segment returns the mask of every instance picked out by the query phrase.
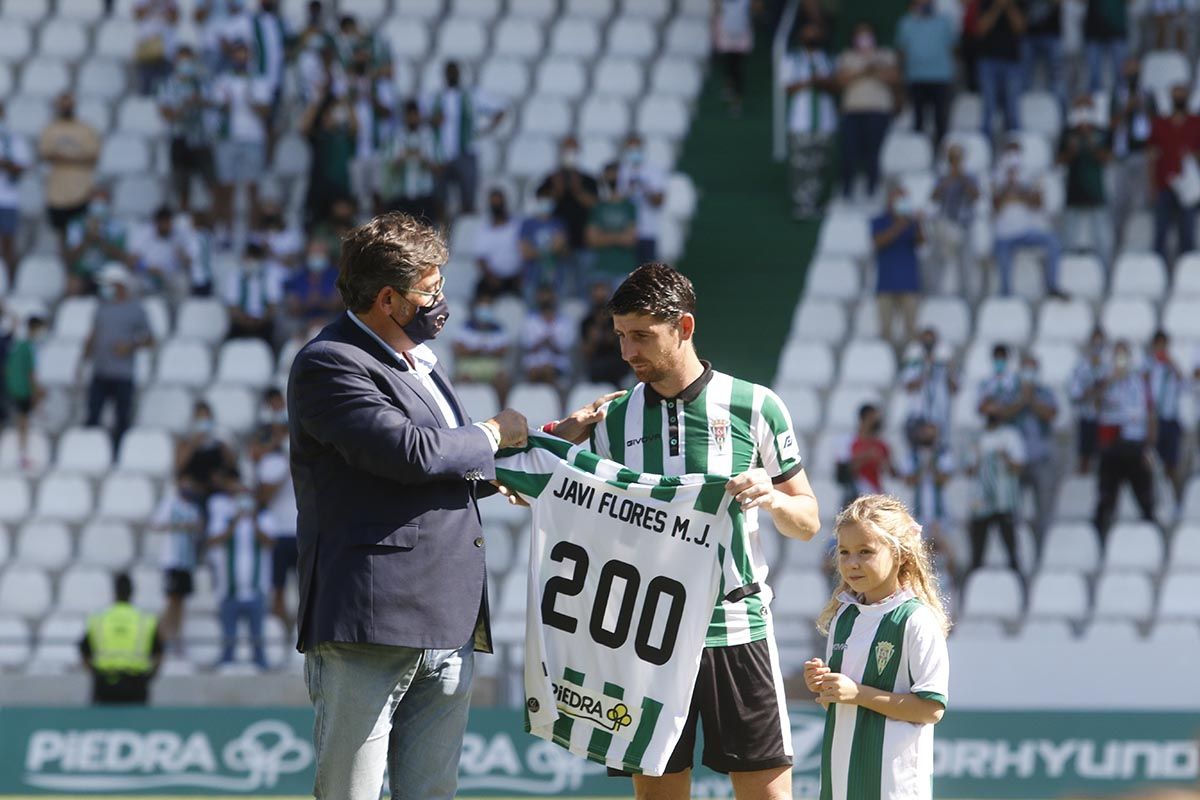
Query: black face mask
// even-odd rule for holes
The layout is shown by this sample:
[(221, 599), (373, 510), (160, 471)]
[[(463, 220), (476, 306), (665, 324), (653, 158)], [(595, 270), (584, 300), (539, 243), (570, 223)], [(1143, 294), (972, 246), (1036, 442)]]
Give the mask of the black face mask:
[(448, 303), (443, 295), (431, 306), (418, 306), (416, 313), (409, 323), (402, 325), (389, 315), (390, 319), (417, 345), (435, 339), (443, 328), (450, 314)]
[(878, 434), (882, 431), (883, 425), (882, 420), (876, 420), (870, 424), (868, 429), (871, 434)]
[(1188, 109), (1188, 102), (1187, 98), (1173, 98), (1173, 107), (1176, 112), (1181, 113), (1186, 113)]
[(502, 204), (492, 205), (490, 207), (491, 213), (494, 217), (504, 219), (507, 215), (507, 211), (506, 206)]

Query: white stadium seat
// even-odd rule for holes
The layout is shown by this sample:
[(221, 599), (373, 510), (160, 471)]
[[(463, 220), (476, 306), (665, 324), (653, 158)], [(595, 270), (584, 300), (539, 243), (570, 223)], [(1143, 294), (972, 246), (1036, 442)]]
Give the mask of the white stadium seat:
[(175, 385), (198, 388), (208, 384), (211, 377), (211, 354), (208, 346), (202, 342), (188, 339), (172, 339), (165, 342), (160, 349), (157, 365), (157, 382), (164, 385)]
[(1190, 85), (1192, 73), (1191, 66), (1186, 56), (1180, 52), (1172, 51), (1155, 50), (1144, 54), (1140, 76), (1141, 88), (1153, 94), (1160, 103), (1169, 99), (1170, 91), (1173, 86), (1179, 84)]
[(59, 674), (78, 665), (80, 661), (79, 642), (86, 631), (87, 620), (83, 613), (64, 614), (56, 613), (43, 620), (39, 630), (37, 645), (28, 668), (31, 673), (42, 674)]
[(22, 62), (29, 54), (32, 49), (32, 37), (30, 29), (19, 21), (5, 16), (5, 25), (0, 25), (0, 59), (7, 63), (14, 64)]
[(171, 433), (180, 434), (186, 431), (191, 423), (192, 411), (192, 394), (186, 389), (179, 386), (152, 386), (139, 394), (135, 421), (136, 425), (152, 429), (161, 429)]
[(87, 30), (81, 22), (65, 19), (52, 19), (43, 26), (39, 38), (39, 54), (69, 61), (76, 61), (87, 52), (88, 44)]
[(536, 74), (536, 90), (538, 95), (561, 97), (574, 100), (582, 97), (587, 87), (587, 74), (581, 61), (573, 57), (567, 55), (543, 59), (538, 66)]
[(44, 431), (34, 428), (29, 431), (28, 440), (28, 451), (29, 465), (22, 465), (18, 448), (17, 433), (13, 426), (0, 433), (0, 470), (11, 471), (23, 470), (27, 473), (43, 470), (50, 463), (50, 443), (49, 438)]
[(620, 18), (626, 18), (637, 17), (659, 22), (665, 19), (672, 12), (672, 5), (671, 0), (621, 0), (621, 7)]
[(602, 22), (613, 15), (616, 0), (563, 0), (562, 13), (567, 16), (574, 16), (594, 19)]
[(49, 570), (61, 570), (71, 561), (73, 553), (73, 545), (70, 533), (62, 522), (48, 519), (32, 519), (21, 528), (16, 537), (15, 561), (27, 566), (34, 566)]
[(1047, 570), (1070, 570), (1087, 573), (1094, 573), (1099, 569), (1100, 553), (1098, 537), (1092, 524), (1083, 522), (1057, 521), (1048, 528), (1042, 549), (1041, 568)]
[(851, 430), (857, 425), (859, 409), (862, 405), (870, 403), (881, 407), (883, 399), (879, 391), (868, 386), (848, 386), (838, 385), (830, 392), (826, 405), (826, 428), (833, 430)]
[(1070, 623), (1066, 620), (1052, 617), (1039, 617), (1037, 618), (1028, 618), (1017, 632), (1015, 638), (1020, 644), (1027, 647), (1034, 646), (1044, 643), (1070, 640), (1073, 636)]
[(85, 478), (79, 475), (72, 475), (54, 472), (48, 475), (39, 483), (34, 510), (35, 515), (47, 519), (60, 520), (72, 523), (81, 523), (91, 515), (93, 508), (93, 495), (91, 486)]
[(372, 28), (388, 13), (391, 4), (390, 0), (340, 0), (338, 9), (340, 14), (354, 16), (361, 27)]
[(1023, 603), (1021, 585), (1018, 576), (1010, 570), (1005, 569), (983, 568), (973, 572), (968, 576), (963, 596), (962, 618), (987, 618), (1010, 622), (1015, 620), (1020, 616)]
[(22, 666), (29, 660), (32, 651), (29, 625), (24, 620), (7, 614), (0, 618), (0, 668), (8, 668)]
[(38, 22), (44, 19), (47, 15), (50, 5), (46, 0), (3, 0), (3, 4), (0, 8), (0, 17), (4, 17), (6, 25), (10, 22)]
[(42, 618), (50, 608), (52, 600), (51, 583), (45, 572), (39, 568), (12, 565), (0, 573), (0, 606), (6, 614), (28, 619)]
[(992, 149), (990, 140), (979, 131), (980, 126), (976, 125), (969, 130), (953, 130), (947, 133), (942, 145), (942, 161), (945, 162), (945, 154), (950, 146), (957, 145), (963, 149), (964, 163), (964, 170), (970, 174), (977, 175), (985, 174), (990, 171), (992, 160)]
[(60, 577), (58, 597), (56, 608), (59, 613), (93, 613), (102, 608), (105, 599), (111, 597), (113, 580), (106, 570), (93, 566), (73, 566)]
[(774, 598), (771, 605), (772, 614), (778, 617), (790, 617), (807, 625), (818, 615), (827, 603), (829, 598), (828, 581), (819, 570), (786, 570), (771, 582)]
[(668, 177), (663, 209), (666, 215), (675, 219), (690, 220), (694, 214), (698, 200), (696, 188), (691, 178), (684, 173), (673, 173)]
[[(487, 47), (487, 33), (483, 22), (477, 19), (456, 18), (445, 21), (437, 30), (437, 43), (436, 52), (438, 57), (444, 59), (458, 59), (466, 61), (478, 60), (485, 54)], [(441, 70), (441, 64), (436, 67)]]
[(506, 171), (513, 176), (520, 178), (540, 178), (557, 166), (558, 152), (557, 142), (549, 136), (522, 135), (514, 138), (510, 144), (506, 158)]
[(1156, 574), (1162, 568), (1165, 554), (1162, 534), (1153, 523), (1138, 521), (1136, 522), (1117, 522), (1109, 532), (1105, 550), (1105, 570), (1138, 570)]
[(1169, 564), (1172, 569), (1179, 570), (1200, 570), (1200, 525), (1193, 523), (1185, 523), (1176, 529), (1171, 541)]
[(219, 350), (215, 380), (222, 383), (243, 385), (256, 388), (263, 388), (270, 383), (274, 372), (274, 357), (269, 346), (260, 339), (233, 339), (223, 344)]
[(141, 136), (123, 133), (119, 133), (104, 139), (98, 170), (103, 175), (123, 175), (145, 173), (151, 166), (151, 151), (146, 142)]
[(415, 19), (428, 21), (435, 20), (443, 14), (445, 7), (445, 0), (394, 0), (395, 16), (400, 19), (407, 21)]
[(113, 207), (115, 212), (122, 217), (148, 217), (164, 203), (165, 197), (162, 180), (156, 175), (144, 174), (146, 175), (130, 175), (117, 179), (113, 194)]
[(711, 39), (708, 20), (694, 17), (677, 17), (668, 24), (664, 39), (664, 51), (671, 54), (690, 57), (694, 59), (705, 59), (709, 54)]
[(534, 97), (525, 104), (521, 120), (521, 133), (539, 136), (561, 137), (572, 130), (571, 110), (564, 100), (552, 97)]
[(830, 209), (820, 230), (817, 251), (818, 255), (841, 255), (853, 258), (864, 258), (871, 254), (873, 250), (869, 220), (864, 214), (850, 211)]
[(26, 96), (46, 98), (46, 102), (67, 89), (70, 85), (70, 76), (67, 64), (58, 58), (38, 57), (27, 62), (23, 68), (19, 91)]
[(1078, 360), (1078, 349), (1073, 345), (1061, 342), (1037, 340), (1029, 349), (1039, 362), (1039, 378), (1053, 387), (1062, 387), (1067, 384)]
[(895, 379), (896, 369), (895, 353), (890, 343), (880, 339), (856, 340), (849, 341), (841, 356), (841, 373), (838, 379), (842, 385), (865, 386), (883, 389), (890, 386)]
[(917, 323), (918, 329), (930, 327), (937, 331), (941, 341), (957, 347), (966, 343), (970, 337), (971, 327), (971, 310), (966, 301), (959, 297), (949, 296), (926, 296), (921, 301)]
[(302, 176), (307, 176), (311, 157), (309, 146), (302, 137), (294, 133), (284, 133), (280, 138), (276, 146), (273, 161), (273, 170), (278, 176), (296, 178)]
[(808, 434), (816, 432), (820, 427), (822, 415), (822, 407), (817, 394), (812, 388), (803, 386), (784, 386), (777, 392), (792, 418), (794, 428), (801, 433)]
[(1173, 294), (1177, 296), (1184, 295), (1200, 295), (1200, 252), (1192, 251), (1181, 255), (1176, 259), (1173, 272), (1173, 282), (1172, 286)]
[(858, 296), (862, 290), (861, 279), (861, 268), (854, 261), (847, 257), (823, 255), (817, 257), (811, 262), (805, 278), (805, 297), (830, 298), (838, 300), (850, 300)]
[(132, 563), (135, 557), (135, 542), (133, 533), (129, 526), (123, 523), (109, 520), (97, 520), (86, 524), (80, 533), (78, 563), (99, 566), (113, 570), (124, 569)]
[(1098, 619), (1118, 619), (1142, 622), (1150, 619), (1153, 613), (1154, 595), (1151, 581), (1147, 575), (1133, 572), (1110, 572), (1101, 575), (1096, 584), (1093, 615)]
[(584, 136), (580, 141), (579, 163), (581, 169), (598, 174), (606, 164), (619, 159), (618, 142), (613, 136)]
[(117, 130), (154, 138), (163, 136), (166, 132), (166, 124), (162, 117), (156, 102), (153, 98), (129, 96), (120, 102), (117, 112)]
[[(116, 464), (117, 469), (124, 472), (135, 472), (154, 477), (160, 477), (169, 474), (173, 467), (174, 451), (174, 443), (170, 434), (164, 429), (145, 427), (135, 427), (127, 430), (121, 441)], [(185, 399), (185, 410), (190, 413), (190, 407)], [(140, 399), (144, 402), (145, 394)]]
[(49, 303), (54, 303), (62, 297), (66, 284), (66, 272), (64, 264), (56, 255), (50, 254), (31, 253), (22, 258), (18, 266), (14, 293), (21, 296), (40, 299)]
[(657, 94), (680, 96), (690, 101), (698, 95), (703, 82), (703, 75), (700, 69), (692, 59), (665, 56), (656, 60), (651, 72), (650, 89)]
[(599, 61), (593, 70), (592, 89), (597, 94), (618, 96), (630, 100), (637, 98), (643, 90), (644, 71), (638, 63), (630, 58), (618, 57), (609, 57)]
[[(15, 134), (25, 137), (36, 153), (36, 142), (42, 131), (51, 120), (51, 105), (50, 98), (21, 95), (17, 95), (5, 101), (5, 121), (8, 128)], [(26, 171), (22, 185), (35, 184), (37, 192), (41, 191), (41, 180), (36, 171)], [(0, 53), (4, 53), (3, 44), (5, 26), (0, 24)], [(23, 201), (22, 208), (29, 208), (28, 204)]]
[(0, 474), (0, 522), (14, 523), (19, 522), (29, 516), (31, 497), (28, 481), (20, 475), (12, 474)]
[(579, 130), (585, 130), (595, 135), (622, 136), (628, 132), (630, 125), (630, 116), (628, 104), (616, 98), (606, 97), (588, 97), (581, 106), (578, 125)]
[(104, 0), (70, 0), (59, 5), (56, 10), (59, 18), (75, 20), (87, 23), (94, 23), (102, 19), (105, 14), (105, 7)]
[(113, 473), (106, 477), (100, 487), (97, 514), (101, 517), (124, 521), (136, 524), (144, 523), (150, 517), (155, 505), (154, 489), (150, 479), (142, 475), (123, 473)]
[(1062, 114), (1058, 100), (1052, 93), (1041, 91), (1033, 91), (1022, 94), (1019, 100), (1019, 114), (1023, 129), (1041, 134), (1056, 142), (1062, 130)]
[(1160, 256), (1154, 253), (1140, 253), (1124, 252), (1115, 259), (1112, 287), (1112, 295), (1119, 297), (1141, 297), (1157, 301), (1164, 295), (1167, 285), (1167, 270)]
[(175, 335), (182, 339), (197, 339), (213, 344), (223, 341), (229, 327), (228, 313), (223, 304), (215, 298), (188, 298), (181, 305), (178, 314)]
[(636, 123), (637, 130), (644, 136), (660, 136), (675, 140), (683, 139), (688, 129), (690, 120), (687, 108), (683, 100), (671, 95), (648, 95), (638, 104)]
[(1162, 585), (1158, 615), (1158, 619), (1187, 619), (1200, 622), (1200, 572), (1173, 572), (1167, 575)]
[(558, 0), (509, 0), (506, 19), (515, 18), (525, 18), (536, 21), (544, 22), (554, 17), (558, 10)]
[(1156, 326), (1156, 316), (1153, 305), (1148, 299), (1115, 297), (1104, 302), (1100, 322), (1110, 340), (1128, 339), (1134, 344), (1149, 340)]
[(544, 51), (544, 35), (542, 26), (532, 19), (524, 18), (514, 18), (510, 16), (501, 21), (496, 29), (493, 50), (494, 55), (521, 59), (528, 61), (535, 60)]
[(607, 35), (607, 51), (610, 55), (621, 56), (645, 60), (654, 56), (658, 48), (658, 37), (654, 27), (648, 20), (627, 16), (621, 16), (614, 21)]
[(1039, 306), (1037, 318), (1037, 337), (1039, 341), (1056, 341), (1074, 344), (1081, 344), (1087, 340), (1093, 330), (1095, 322), (1091, 305), (1081, 300), (1072, 298), (1066, 301), (1056, 300), (1046, 300)]
[(846, 340), (848, 326), (846, 313), (842, 303), (813, 298), (802, 300), (797, 306), (790, 335), (802, 341), (823, 341), (835, 346)]
[(976, 327), (976, 337), (981, 342), (1003, 342), (1021, 344), (1029, 340), (1032, 328), (1032, 316), (1027, 302), (1022, 299), (1013, 297), (989, 297), (980, 305)]
[(555, 24), (550, 33), (550, 56), (567, 56), (589, 60), (595, 58), (600, 48), (600, 28), (595, 20), (579, 17), (562, 17)]
[(515, 408), (520, 407), (534, 427), (539, 427), (545, 423), (560, 418), (562, 410), (561, 401), (557, 392), (552, 388), (543, 384), (519, 384), (510, 393), (508, 397), (509, 406)]
[(1035, 576), (1030, 586), (1028, 616), (1034, 618), (1059, 618), (1072, 621), (1082, 620), (1087, 614), (1089, 609), (1089, 600), (1086, 582), (1080, 573), (1067, 571), (1049, 571), (1043, 570)]
[(1141, 638), (1134, 623), (1130, 620), (1112, 619), (1096, 619), (1084, 629), (1082, 637), (1083, 641), (1088, 644), (1094, 644), (1101, 643), (1110, 650), (1117, 648), (1127, 648), (1135, 646)]
[(775, 380), (782, 385), (805, 385), (824, 390), (831, 385), (834, 375), (834, 358), (829, 346), (819, 342), (800, 342), (792, 340), (783, 348)]
[(73, 428), (64, 432), (58, 441), (55, 467), (66, 472), (77, 473), (95, 477), (102, 475), (111, 468), (113, 457), (111, 436), (108, 431), (98, 428)]
[(881, 171), (886, 175), (897, 175), (903, 173), (929, 171), (933, 165), (933, 152), (929, 137), (923, 134), (894, 128), (885, 140), (880, 156)]
[(54, 338), (60, 340), (71, 340), (82, 341), (90, 335), (97, 305), (97, 299), (93, 297), (67, 297), (60, 302), (56, 310), (53, 329)]
[(1197, 309), (1200, 298), (1194, 295), (1179, 297), (1173, 296), (1166, 303), (1163, 309), (1162, 320), (1162, 328), (1172, 339), (1181, 340), (1195, 340), (1200, 339), (1200, 314)]
[(218, 428), (240, 434), (248, 432), (254, 427), (256, 420), (257, 399), (254, 391), (244, 385), (236, 384), (222, 384), (218, 383), (208, 388), (204, 395), (204, 399), (211, 407)]
[(502, 0), (451, 0), (448, 18), (474, 18), (484, 22), (492, 21), (499, 15), (501, 10)]
[(481, 69), (479, 86), (487, 94), (510, 99), (522, 96), (528, 93), (530, 79), (528, 67), (520, 61), (510, 58), (498, 58), (487, 61)]

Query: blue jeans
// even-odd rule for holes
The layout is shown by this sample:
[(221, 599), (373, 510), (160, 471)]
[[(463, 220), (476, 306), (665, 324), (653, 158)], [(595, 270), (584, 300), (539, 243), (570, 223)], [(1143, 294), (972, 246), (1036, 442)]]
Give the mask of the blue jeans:
[(986, 137), (992, 137), (994, 116), (1002, 94), (1004, 105), (1005, 131), (1012, 131), (1020, 128), (1019, 109), (1019, 101), (1024, 79), (1024, 72), (1020, 62), (995, 59), (981, 59), (978, 63), (978, 78), (983, 100), (983, 131)]
[(1027, 92), (1033, 88), (1034, 71), (1039, 61), (1044, 65), (1049, 90), (1054, 93), (1060, 104), (1065, 107), (1066, 99), (1061, 42), (1058, 36), (1035, 35), (1026, 37), (1020, 41), (1022, 69), (1024, 76), (1024, 88)]
[(1110, 86), (1118, 86), (1121, 81), (1121, 71), (1128, 49), (1126, 40), (1116, 39), (1108, 41), (1087, 41), (1085, 50), (1088, 71), (1089, 91), (1096, 92), (1103, 88), (1102, 72), (1105, 59), (1110, 60), (1111, 79)]
[(1177, 239), (1177, 253), (1184, 253), (1193, 250), (1195, 246), (1195, 209), (1183, 208), (1173, 189), (1168, 187), (1160, 190), (1157, 195), (1154, 207), (1154, 244), (1155, 250), (1167, 264), (1172, 263), (1168, 249), (1168, 235), (1172, 223), (1176, 225)]
[(1061, 253), (1061, 245), (1057, 235), (1043, 231), (1030, 231), (1011, 238), (996, 238), (994, 245), (994, 254), (999, 272), (1001, 296), (1011, 296), (1011, 281), (1013, 264), (1017, 250), (1026, 247), (1037, 247), (1045, 250), (1045, 281), (1047, 291), (1053, 292), (1058, 291), (1058, 270)]
[(305, 652), (305, 680), (316, 713), (314, 725), (315, 769), (314, 795), (316, 799), (379, 800), (385, 766), (389, 774), (392, 800), (451, 800), (456, 793), (458, 766), (467, 721), (474, 665), (472, 642), (456, 650), (430, 650), (394, 646), (324, 642)]
[(222, 628), (222, 647), (221, 662), (233, 662), (239, 621), (245, 619), (250, 629), (255, 663), (262, 668), (267, 668), (264, 647), (263, 633), (264, 615), (264, 598), (260, 595), (250, 600), (239, 600), (235, 597), (226, 597), (220, 602), (219, 615)]
[(132, 378), (112, 378), (94, 375), (89, 386), (87, 400), (87, 415), (85, 425), (89, 427), (98, 427), (104, 407), (111, 399), (115, 408), (115, 426), (112, 432), (113, 450), (115, 454), (125, 431), (130, 427), (134, 392), (134, 382)]
[(878, 181), (880, 170), (879, 157), (891, 118), (891, 114), (884, 112), (851, 112), (844, 115), (840, 123), (839, 134), (841, 147), (840, 164), (843, 195), (850, 198), (856, 173), (860, 170), (866, 173), (868, 193), (874, 194)]

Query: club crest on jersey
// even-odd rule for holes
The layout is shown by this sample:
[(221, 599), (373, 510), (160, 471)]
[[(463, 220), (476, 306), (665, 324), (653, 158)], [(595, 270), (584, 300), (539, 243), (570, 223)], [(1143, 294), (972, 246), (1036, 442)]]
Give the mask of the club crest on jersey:
[(709, 424), (711, 436), (718, 449), (723, 449), (728, 438), (730, 426), (730, 420), (726, 419), (712, 419)]
[(636, 712), (619, 699), (606, 696), (577, 685), (565, 682), (553, 682), (553, 692), (559, 712), (571, 717), (587, 721), (598, 727), (628, 738), (632, 734), (625, 730), (636, 724)]
[(893, 656), (894, 646), (891, 642), (885, 641), (881, 641), (876, 644), (875, 651), (875, 660), (878, 673), (882, 673)]

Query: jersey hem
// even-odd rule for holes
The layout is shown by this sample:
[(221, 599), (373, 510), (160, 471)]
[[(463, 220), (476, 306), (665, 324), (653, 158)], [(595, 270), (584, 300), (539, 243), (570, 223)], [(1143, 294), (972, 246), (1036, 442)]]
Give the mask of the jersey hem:
[(752, 631), (744, 641), (739, 637), (737, 641), (729, 641), (727, 636), (707, 636), (703, 647), (707, 648), (730, 647), (748, 644), (766, 639), (770, 633), (766, 628), (765, 628), (759, 631)]

